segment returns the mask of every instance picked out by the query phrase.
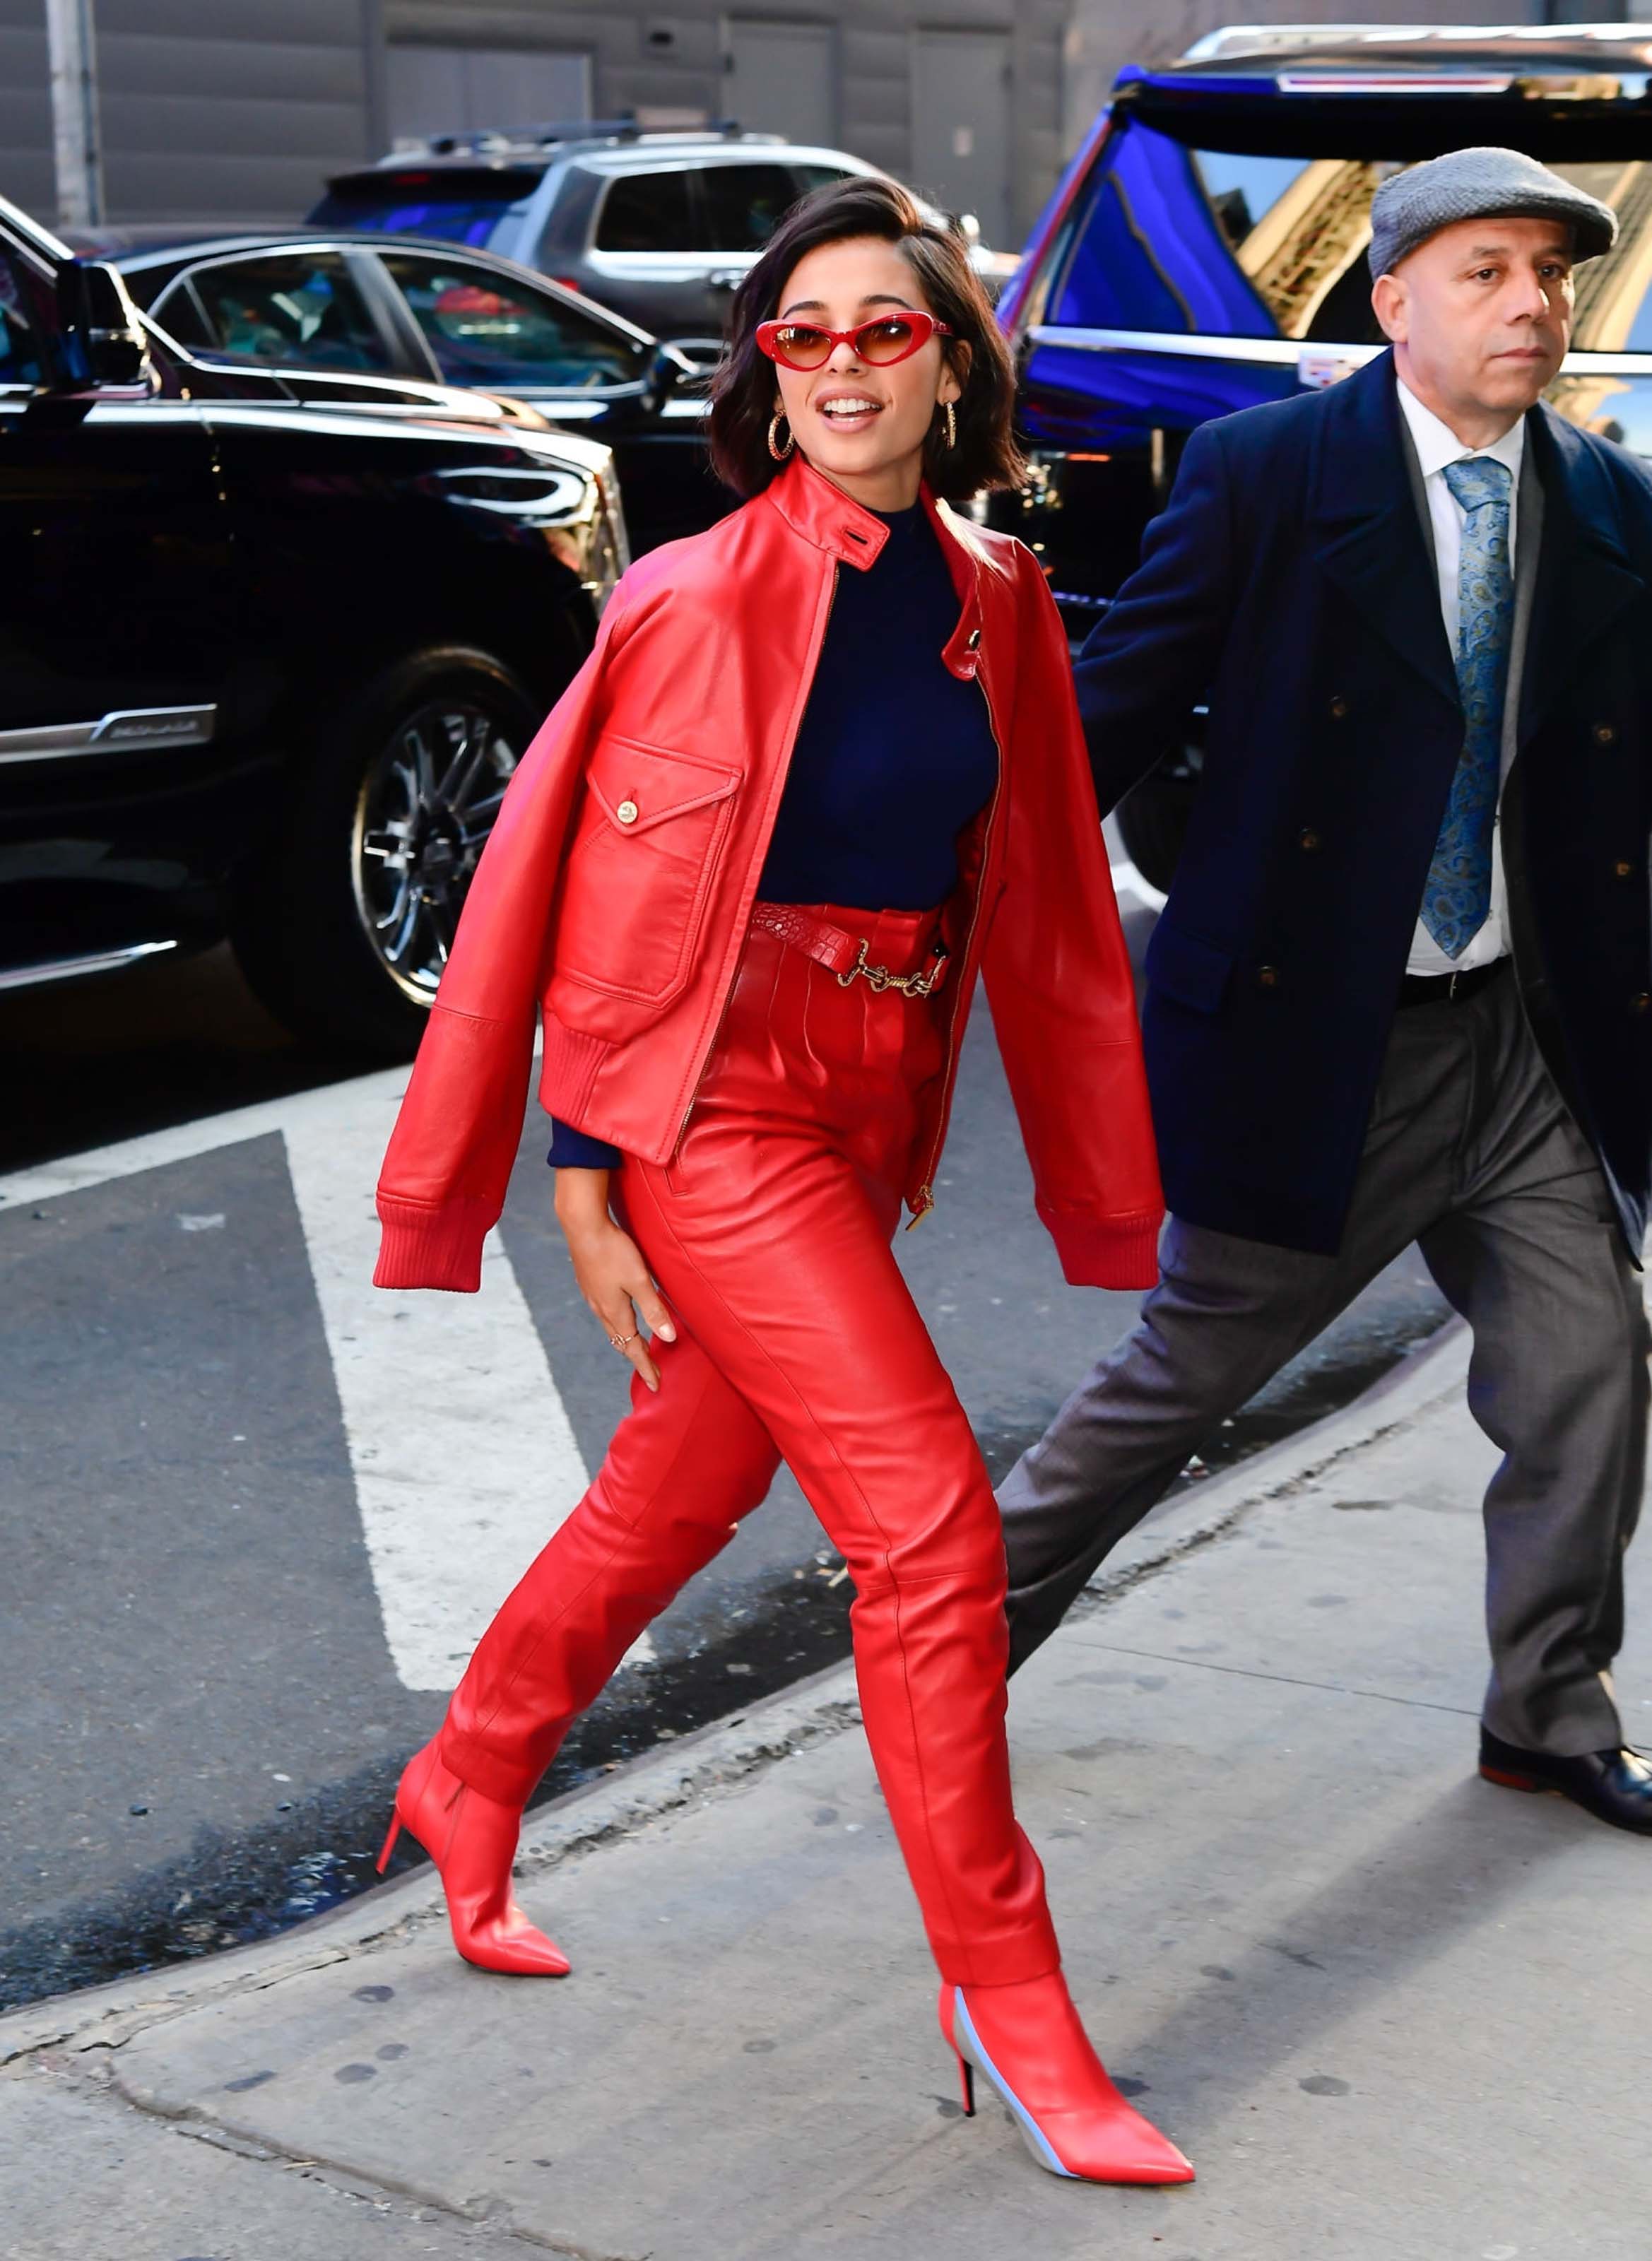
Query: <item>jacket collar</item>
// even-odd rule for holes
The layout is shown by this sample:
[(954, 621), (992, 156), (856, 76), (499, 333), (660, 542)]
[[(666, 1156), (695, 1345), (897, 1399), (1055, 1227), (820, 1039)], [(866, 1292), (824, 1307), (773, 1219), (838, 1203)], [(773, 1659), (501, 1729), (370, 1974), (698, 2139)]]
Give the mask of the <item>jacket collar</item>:
[(1584, 664), (1591, 647), (1618, 622), (1626, 608), (1646, 595), (1646, 582), (1632, 563), (1616, 487), (1593, 447), (1576, 428), (1541, 403), (1527, 417), (1527, 439), (1544, 493), (1544, 515), (1527, 655), (1522, 678), (1520, 734), (1525, 740), (1567, 682)]
[(874, 563), (888, 538), (888, 527), (877, 513), (862, 506), (812, 466), (800, 452), (795, 452), (765, 492), (767, 499), (794, 531), (843, 563), (866, 570)]
[(1406, 442), (1391, 352), (1383, 355), (1325, 395), (1325, 412), (1318, 420), (1317, 448), (1310, 470), (1310, 537), (1322, 568), (1392, 646), (1397, 654), (1454, 707), (1460, 706), (1454, 661), (1442, 620), (1436, 569), (1415, 504), (1405, 467)]
[[(877, 513), (860, 506), (796, 452), (765, 492), (767, 499), (794, 531), (841, 563), (866, 571), (876, 562), (889, 537), (888, 525)], [(926, 482), (920, 489), (920, 501), (933, 526), (959, 600), (959, 621), (943, 651), (944, 662), (953, 674), (966, 679), (978, 672), (982, 641), (982, 577), (1002, 570), (946, 503), (936, 499)]]
[[(1310, 535), (1323, 569), (1352, 598), (1404, 662), (1454, 706), (1458, 701), (1454, 666), (1441, 619), (1435, 565), (1404, 470), (1405, 440), (1392, 355), (1387, 352), (1327, 394), (1310, 479)], [(1615, 488), (1589, 441), (1541, 401), (1526, 416), (1525, 438), (1543, 490), (1544, 516), (1531, 628), (1522, 677), (1520, 732), (1523, 740), (1577, 669), (1584, 654), (1646, 590), (1632, 563)]]

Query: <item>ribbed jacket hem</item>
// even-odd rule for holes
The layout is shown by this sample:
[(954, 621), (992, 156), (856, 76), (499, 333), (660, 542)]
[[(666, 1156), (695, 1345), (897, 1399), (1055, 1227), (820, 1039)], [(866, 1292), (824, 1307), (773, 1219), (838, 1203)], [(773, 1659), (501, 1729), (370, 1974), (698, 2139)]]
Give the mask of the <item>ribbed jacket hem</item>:
[(1085, 1213), (1048, 1210), (1040, 1205), (1039, 1214), (1054, 1241), (1066, 1280), (1071, 1284), (1117, 1289), (1147, 1288), (1158, 1284), (1158, 1243), (1163, 1222), (1162, 1210), (1121, 1217), (1100, 1218)]
[(435, 1207), (380, 1195), (377, 1204), (382, 1229), (380, 1250), (372, 1283), (381, 1288), (429, 1288), (472, 1294), (479, 1289), (483, 1242), (497, 1218), (488, 1204), (459, 1199)]

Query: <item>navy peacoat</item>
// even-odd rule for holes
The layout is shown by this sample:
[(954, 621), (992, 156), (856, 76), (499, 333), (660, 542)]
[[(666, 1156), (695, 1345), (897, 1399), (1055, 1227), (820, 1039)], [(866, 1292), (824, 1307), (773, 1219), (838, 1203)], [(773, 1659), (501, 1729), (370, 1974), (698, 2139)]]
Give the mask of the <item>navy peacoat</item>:
[[(1207, 758), (1182, 859), (1146, 957), (1146, 1053), (1167, 1196), (1173, 1212), (1200, 1224), (1288, 1247), (1332, 1253), (1340, 1242), (1411, 936), (1464, 732), (1435, 573), (1407, 465), (1391, 355), (1337, 386), (1205, 424), (1189, 440), (1167, 509), (1148, 529), (1142, 562), (1088, 642), (1076, 668), (1080, 700), (1103, 810), (1114, 806), (1184, 728), (1192, 702), (1209, 686)], [(1547, 1059), (1605, 1170), (1632, 1256), (1640, 1260), (1652, 1168), (1652, 940), (1648, 871), (1652, 807), (1652, 475), (1637, 457), (1538, 406), (1527, 417), (1527, 443), (1543, 492), (1543, 521), (1513, 764), (1504, 791), (1503, 842), (1514, 954), (1526, 1010)]]

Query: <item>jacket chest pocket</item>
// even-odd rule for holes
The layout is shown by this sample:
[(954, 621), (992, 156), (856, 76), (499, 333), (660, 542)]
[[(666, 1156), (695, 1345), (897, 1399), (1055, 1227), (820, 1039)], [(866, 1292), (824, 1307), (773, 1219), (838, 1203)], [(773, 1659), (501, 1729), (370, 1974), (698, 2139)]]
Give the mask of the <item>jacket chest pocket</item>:
[(725, 843), (741, 773), (736, 769), (611, 734), (600, 740), (587, 767), (585, 800), (565, 864), (554, 930), (551, 967), (557, 976), (617, 997), (655, 1005), (669, 1002), (686, 983), (705, 912)]

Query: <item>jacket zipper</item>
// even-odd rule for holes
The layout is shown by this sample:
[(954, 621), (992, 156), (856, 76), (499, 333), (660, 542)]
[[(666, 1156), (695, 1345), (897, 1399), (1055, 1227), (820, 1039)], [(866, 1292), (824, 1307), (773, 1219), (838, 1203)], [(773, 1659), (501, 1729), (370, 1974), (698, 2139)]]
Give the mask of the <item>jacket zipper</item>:
[[(993, 831), (1004, 783), (1003, 757), (990, 701), (978, 665), (976, 681), (982, 698), (997, 758), (997, 775), (982, 837), (981, 865), (975, 901), (959, 956), (959, 997), (968, 975), (970, 956), (986, 891)], [(959, 1008), (955, 1005), (949, 1028), (946, 1058), (942, 1082), (941, 1110), (912, 1215), (905, 1229), (914, 1231), (936, 1208), (931, 1176), (937, 1166), (950, 1115), (957, 1051), (960, 1038), (958, 1024)]]
[[(726, 1020), (738, 974), (737, 964), (735, 976), (727, 986), (711, 1039), (703, 1056), (695, 1084), (680, 1122), (672, 1149), (673, 1161), (679, 1152)], [(830, 590), (810, 673), (811, 692), (829, 628), (842, 566), (834, 559)], [(792, 741), (786, 750), (785, 772), (787, 777), (794, 749), (797, 729), (794, 729)], [(765, 858), (773, 828), (772, 824), (762, 845), (762, 856)], [(798, 714), (799, 729), (807, 707), (807, 698)], [(763, 863), (759, 859), (758, 872), (759, 882)], [(779, 793), (783, 795), (786, 783), (783, 776)], [(780, 800), (777, 799), (775, 804), (777, 817)]]

